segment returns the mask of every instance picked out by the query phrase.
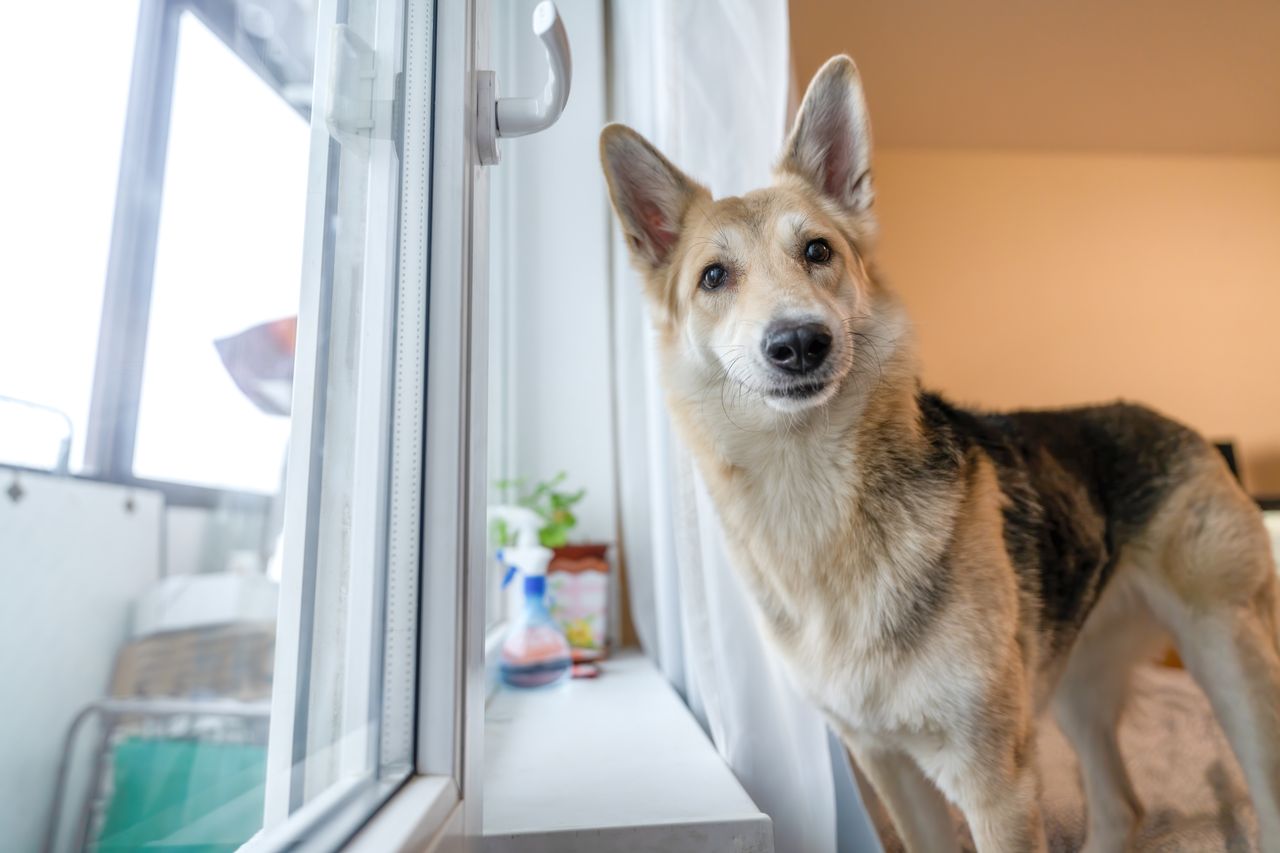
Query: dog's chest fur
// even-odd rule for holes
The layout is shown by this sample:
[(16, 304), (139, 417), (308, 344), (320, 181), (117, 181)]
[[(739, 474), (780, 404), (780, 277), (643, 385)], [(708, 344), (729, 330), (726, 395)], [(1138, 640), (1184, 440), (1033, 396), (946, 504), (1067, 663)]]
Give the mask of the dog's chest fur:
[(746, 431), (725, 431), (717, 448), (718, 464), (702, 466), (721, 512), (732, 551), (776, 648), (786, 659), (796, 685), (842, 729), (883, 736), (916, 737), (937, 733), (944, 715), (949, 718), (979, 694), (977, 667), (967, 673), (964, 661), (929, 653), (937, 638), (929, 634), (949, 618), (955, 597), (932, 589), (941, 564), (946, 563), (958, 500), (932, 495), (917, 506), (887, 496), (870, 507), (858, 488), (869, 476), (860, 467), (852, 433), (825, 424), (772, 442)]

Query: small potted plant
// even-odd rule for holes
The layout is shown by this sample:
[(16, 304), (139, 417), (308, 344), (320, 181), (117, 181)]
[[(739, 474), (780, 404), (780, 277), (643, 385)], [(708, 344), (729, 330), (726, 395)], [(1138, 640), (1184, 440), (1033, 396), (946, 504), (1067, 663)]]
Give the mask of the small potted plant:
[[(564, 471), (549, 480), (538, 482), (531, 491), (521, 494), (524, 489), (524, 480), (501, 481), (496, 485), (509, 495), (515, 493), (515, 503), (534, 511), (545, 522), (539, 531), (540, 543), (554, 554), (547, 571), (549, 609), (570, 643), (575, 662), (600, 659), (605, 654), (608, 601), (608, 544), (592, 543), (569, 543), (570, 534), (578, 522), (572, 509), (586, 497), (585, 489), (567, 491), (562, 488), (567, 476)], [(495, 522), (494, 539), (498, 544), (510, 544), (511, 534), (499, 519)]]

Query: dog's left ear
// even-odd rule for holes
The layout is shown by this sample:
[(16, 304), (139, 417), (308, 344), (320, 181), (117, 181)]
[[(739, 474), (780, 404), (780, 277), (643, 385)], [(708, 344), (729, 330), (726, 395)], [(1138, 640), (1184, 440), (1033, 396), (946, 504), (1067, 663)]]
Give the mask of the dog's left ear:
[(850, 213), (861, 214), (869, 209), (874, 198), (870, 170), (871, 133), (858, 69), (848, 56), (840, 55), (827, 61), (811, 82), (797, 116), (795, 126), (787, 142), (778, 170), (798, 175)]

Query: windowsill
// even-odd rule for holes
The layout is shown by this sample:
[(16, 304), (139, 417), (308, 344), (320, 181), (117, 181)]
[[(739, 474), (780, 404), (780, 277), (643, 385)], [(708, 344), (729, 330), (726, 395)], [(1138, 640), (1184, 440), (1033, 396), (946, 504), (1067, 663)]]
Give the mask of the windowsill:
[(772, 821), (755, 806), (673, 690), (644, 656), (626, 651), (605, 662), (598, 680), (578, 680), (544, 691), (499, 690), (488, 705), (485, 728), (484, 822), (485, 850), (494, 853), (541, 851), (626, 851), (648, 849), (683, 851), (727, 849), (773, 853)]

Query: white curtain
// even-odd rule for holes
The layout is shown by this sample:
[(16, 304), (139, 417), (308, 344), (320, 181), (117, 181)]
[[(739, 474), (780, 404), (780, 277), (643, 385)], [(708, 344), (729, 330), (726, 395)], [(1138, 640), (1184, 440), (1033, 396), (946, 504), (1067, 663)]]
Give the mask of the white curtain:
[[(828, 853), (879, 849), (850, 778), (843, 750), (833, 746), (821, 716), (796, 693), (759, 635), (750, 604), (729, 560), (715, 510), (689, 456), (670, 429), (657, 374), (652, 337), (639, 282), (615, 228), (613, 313), (618, 404), (622, 535), (634, 618), (643, 646), (683, 696), (755, 803), (773, 819), (776, 850)], [(791, 73), (787, 0), (655, 0), (643, 3), (615, 0), (610, 4), (611, 117), (645, 134), (675, 163), (722, 197), (766, 185), (786, 132)]]

